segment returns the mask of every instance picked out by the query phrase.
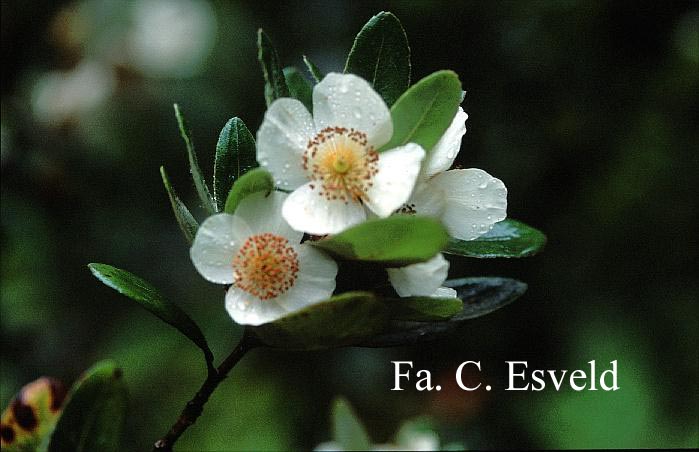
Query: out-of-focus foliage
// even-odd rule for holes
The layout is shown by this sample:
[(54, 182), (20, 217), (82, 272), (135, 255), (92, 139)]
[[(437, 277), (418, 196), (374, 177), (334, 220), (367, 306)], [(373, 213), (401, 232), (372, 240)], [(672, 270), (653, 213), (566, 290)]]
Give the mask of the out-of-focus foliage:
[[(307, 353), (253, 351), (218, 389), (195, 426), (177, 443), (184, 449), (267, 449), (310, 448), (331, 436), (326, 409), (335, 393), (346, 394), (359, 411), (372, 440), (390, 442), (402, 419), (424, 414), (432, 416), (442, 442), (458, 441), (470, 447), (689, 447), (697, 445), (699, 290), (694, 182), (699, 171), (696, 153), (699, 94), (699, 9), (694, 2), (529, 1), (477, 2), (392, 1), (380, 6), (399, 17), (410, 39), (413, 81), (444, 68), (454, 69), (467, 93), (462, 107), (470, 116), (458, 164), (482, 168), (507, 183), (509, 214), (547, 233), (546, 252), (527, 260), (453, 260), (454, 275), (506, 275), (528, 282), (528, 294), (503, 310), (473, 321), (436, 344), (395, 349), (354, 349)], [(280, 66), (304, 67), (303, 54), (324, 73), (342, 70), (356, 32), (378, 11), (372, 2), (133, 1), (84, 0), (76, 2), (4, 2), (2, 10), (2, 70), (1, 143), (2, 187), (0, 324), (3, 355), (0, 370), (0, 401), (4, 407), (25, 383), (45, 374), (71, 382), (95, 361), (110, 357), (122, 365), (133, 402), (126, 428), (124, 450), (145, 449), (168, 428), (205, 376), (199, 351), (162, 324), (95, 283), (84, 264), (103, 260), (144, 275), (201, 324), (217, 357), (229, 352), (240, 333), (223, 309), (223, 293), (200, 279), (193, 269), (158, 174), (159, 165), (167, 165), (172, 184), (199, 221), (206, 215), (189, 178), (187, 153), (171, 115), (174, 101), (186, 112), (205, 179), (209, 181), (219, 132), (231, 117), (239, 116), (254, 135), (265, 111), (264, 83), (257, 60), (256, 31), (261, 26), (277, 47)], [(584, 368), (592, 358), (601, 363), (619, 360), (618, 392), (506, 392), (506, 360), (528, 360), (532, 367), (548, 369)], [(409, 360), (432, 371), (440, 393), (392, 392), (392, 359)], [(455, 387), (454, 372), (462, 360), (482, 360), (483, 373), (464, 374), (464, 382), (486, 380), (494, 390), (466, 393)]]

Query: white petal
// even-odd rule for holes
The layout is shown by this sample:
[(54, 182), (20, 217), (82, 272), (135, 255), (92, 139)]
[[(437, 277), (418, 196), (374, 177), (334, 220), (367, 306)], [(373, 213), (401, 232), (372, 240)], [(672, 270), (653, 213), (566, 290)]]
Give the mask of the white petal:
[(243, 219), (249, 227), (253, 235), (257, 234), (269, 232), (285, 237), (293, 244), (299, 244), (304, 233), (293, 230), (283, 218), (281, 213), (283, 204), (289, 195), (278, 191), (273, 191), (267, 196), (262, 192), (250, 195), (243, 199), (235, 211), (235, 215)]
[(421, 146), (413, 143), (405, 145), (380, 153), (378, 163), (378, 171), (372, 182), (372, 186), (367, 193), (368, 197), (366, 205), (380, 217), (387, 217), (402, 206), (410, 197), (420, 170), (420, 165), (425, 153)]
[(334, 260), (312, 246), (307, 244), (302, 244), (296, 247), (299, 261), (299, 271), (297, 279), (290, 290), (276, 298), (277, 303), (290, 312), (298, 310), (329, 298), (335, 290), (338, 267)]
[(442, 189), (446, 196), (446, 206), (442, 219), (451, 236), (463, 240), (472, 240), (482, 235), (492, 229), (492, 225), (506, 218), (507, 200), (507, 190), (503, 182), (480, 169), (456, 169), (439, 174), (430, 180), (430, 184)]
[(387, 268), (389, 279), (399, 296), (403, 297), (412, 296), (432, 296), (447, 278), (449, 263), (441, 253), (431, 259), (425, 262), (414, 264), (399, 268)]
[(441, 218), (445, 208), (445, 193), (438, 187), (432, 184), (428, 181), (423, 183), (418, 183), (412, 195), (407, 203), (409, 208), (414, 211), (415, 214), (428, 216), (437, 218)]
[(283, 217), (289, 224), (294, 229), (316, 235), (321, 235), (337, 233), (353, 225), (360, 223), (367, 217), (362, 205), (357, 202), (347, 202), (340, 200), (329, 200), (319, 194), (319, 186), (309, 183), (300, 187), (290, 194), (283, 205), (282, 212)]
[(236, 323), (246, 325), (254, 325), (254, 326), (273, 321), (285, 315), (288, 311), (279, 305), (274, 299), (266, 300), (262, 300), (233, 285), (228, 289), (225, 299), (225, 306), (227, 311)]
[(232, 260), (238, 249), (250, 234), (249, 228), (241, 218), (224, 213), (220, 213), (209, 217), (202, 223), (198, 229), (190, 251), (190, 256), (197, 271), (206, 279), (212, 282), (222, 284), (229, 284), (233, 282), (233, 275)]
[(430, 296), (432, 297), (443, 298), (458, 298), (457, 296), (457, 292), (455, 289), (446, 287), (440, 287)]
[(309, 141), (315, 134), (313, 119), (302, 103), (295, 99), (283, 98), (276, 100), (271, 104), (257, 133), (257, 159), (260, 164), (271, 172), (277, 185), (281, 188), (291, 190), (307, 182), (306, 172), (303, 168), (303, 155)]
[(313, 89), (313, 112), (316, 128), (319, 130), (324, 128), (337, 126), (355, 129), (367, 134), (368, 143), (378, 149), (389, 141), (393, 133), (393, 127), (389, 109), (379, 94), (375, 92), (367, 81), (353, 74), (330, 73)]
[(468, 116), (460, 106), (451, 124), (437, 143), (427, 155), (423, 164), (421, 174), (421, 178), (425, 179), (431, 177), (436, 174), (447, 170), (450, 168), (460, 149), (462, 138), (466, 131), (465, 121), (467, 120)]

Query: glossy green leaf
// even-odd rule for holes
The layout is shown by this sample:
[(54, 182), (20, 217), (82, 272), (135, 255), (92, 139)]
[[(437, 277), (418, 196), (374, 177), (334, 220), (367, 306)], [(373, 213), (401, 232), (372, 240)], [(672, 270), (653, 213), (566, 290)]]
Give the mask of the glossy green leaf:
[(304, 63), (316, 83), (320, 82), (324, 77), (324, 75), (317, 66), (304, 55), (303, 58)]
[(258, 59), (261, 65), (266, 86), (265, 91), (265, 95), (268, 107), (276, 98), (289, 97), (290, 93), (285, 79), (278, 55), (271, 41), (261, 28), (258, 31)]
[(286, 82), (290, 92), (290, 96), (302, 102), (309, 112), (313, 112), (312, 95), (312, 88), (309, 81), (294, 67), (288, 67), (283, 70)]
[(185, 142), (190, 166), (190, 170), (196, 190), (204, 208), (210, 213), (215, 212), (215, 206), (211, 194), (200, 169), (191, 136), (191, 132), (182, 114), (178, 104), (174, 104), (175, 115), (177, 120), (181, 136)]
[(342, 397), (338, 397), (334, 399), (332, 407), (332, 419), (333, 441), (339, 446), (341, 450), (371, 450), (371, 441), (364, 427), (348, 401)]
[(66, 394), (65, 388), (59, 381), (52, 378), (42, 377), (24, 386), (3, 412), (0, 421), (0, 443), (3, 451), (10, 452), (25, 452), (37, 450), (53, 429), (60, 414), (62, 405)]
[(270, 193), (274, 188), (274, 182), (270, 173), (262, 168), (255, 168), (246, 173), (237, 180), (233, 185), (227, 197), (224, 210), (226, 213), (233, 214), (240, 203), (244, 198), (254, 193), (262, 192)]
[(315, 242), (309, 242), (340, 259), (369, 261), (396, 267), (414, 263), (426, 261), (442, 250), (448, 239), (447, 232), (440, 222), (431, 218), (407, 215), (396, 215), (381, 219), (373, 219), (352, 227), (340, 233)]
[(463, 305), (462, 301), (457, 298), (415, 297), (407, 297), (403, 298), (397, 298), (383, 299), (388, 305), (391, 312), (391, 319), (395, 320), (428, 321), (445, 320), (462, 311)]
[(477, 277), (475, 278), (464, 278), (447, 281), (444, 285), (456, 289), (458, 298), (463, 301), (463, 307), (461, 311), (447, 320), (434, 322), (396, 321), (390, 321), (382, 332), (361, 344), (368, 347), (386, 347), (408, 345), (429, 341), (437, 339), (458, 329), (468, 320), (488, 314), (507, 305), (519, 297), (526, 291), (527, 284), (513, 279), (494, 277)]
[(214, 198), (219, 212), (224, 210), (226, 199), (235, 181), (248, 171), (257, 166), (255, 141), (252, 134), (240, 118), (234, 117), (228, 121), (221, 131), (216, 147), (213, 184)]
[(410, 51), (406, 34), (399, 20), (392, 14), (388, 12), (381, 12), (368, 21), (356, 37), (352, 48), (347, 59), (344, 72), (356, 74), (370, 82), (374, 88), (382, 97), (389, 107), (409, 88), (410, 78)]
[(110, 360), (98, 363), (86, 372), (79, 382), (74, 385), (69, 394), (65, 406), (48, 443), (48, 452), (70, 452), (117, 451), (121, 450), (119, 445), (122, 430), (126, 417), (128, 405), (127, 389), (122, 376), (122, 372)]
[(187, 337), (203, 351), (208, 366), (212, 363), (213, 357), (206, 340), (200, 328), (184, 311), (161, 295), (159, 291), (151, 284), (131, 273), (109, 265), (96, 263), (92, 263), (88, 266), (95, 277), (108, 286), (136, 302), (142, 307), (175, 328)]
[(168, 195), (174, 215), (178, 224), (188, 243), (192, 244), (198, 228), (198, 224), (184, 203), (180, 199), (171, 184), (164, 167), (161, 165), (160, 170), (163, 183)]
[(444, 252), (457, 255), (480, 258), (496, 258), (500, 257), (511, 258), (527, 257), (537, 253), (545, 246), (546, 236), (540, 231), (519, 221), (510, 218), (495, 224), (492, 230), (475, 240), (465, 241), (454, 239), (450, 240)]
[(264, 344), (278, 348), (304, 350), (325, 349), (351, 345), (365, 340), (381, 330), (388, 318), (388, 309), (385, 303), (378, 301), (373, 294), (366, 292), (347, 292), (310, 306), (269, 323), (253, 328), (253, 332)]
[(458, 109), (462, 93), (461, 84), (455, 72), (444, 70), (434, 73), (424, 78), (408, 89), (395, 103), (390, 110), (394, 128), (392, 139), (380, 150), (386, 150), (412, 142), (421, 145), (425, 151), (429, 152), (442, 136), (452, 121)]

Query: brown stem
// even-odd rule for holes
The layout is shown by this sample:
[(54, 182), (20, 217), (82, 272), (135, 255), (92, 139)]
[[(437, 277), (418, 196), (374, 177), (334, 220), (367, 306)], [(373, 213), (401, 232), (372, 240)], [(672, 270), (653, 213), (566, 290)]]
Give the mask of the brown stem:
[(153, 451), (161, 451), (170, 452), (178, 439), (188, 427), (195, 423), (197, 419), (201, 414), (204, 406), (213, 392), (217, 387), (226, 377), (228, 373), (242, 358), (248, 351), (260, 345), (256, 338), (246, 329), (242, 338), (236, 347), (226, 359), (222, 362), (218, 368), (211, 367), (206, 379), (196, 394), (185, 406), (177, 420), (164, 437), (155, 442), (153, 446)]

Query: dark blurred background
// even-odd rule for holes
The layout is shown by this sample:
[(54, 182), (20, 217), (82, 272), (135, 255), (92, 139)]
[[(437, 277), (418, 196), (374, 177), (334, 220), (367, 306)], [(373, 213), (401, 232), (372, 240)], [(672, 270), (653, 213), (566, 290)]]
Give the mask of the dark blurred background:
[[(377, 442), (389, 441), (402, 420), (422, 414), (434, 418), (443, 441), (460, 441), (472, 448), (699, 447), (698, 406), (699, 297), (696, 182), (699, 171), (699, 3), (672, 1), (351, 2), (347, 1), (292, 2), (157, 0), (136, 2), (88, 1), (2, 1), (2, 197), (1, 400), (3, 407), (24, 383), (46, 374), (71, 382), (97, 359), (112, 358), (123, 366), (133, 402), (124, 449), (144, 450), (164, 433), (205, 376), (200, 352), (173, 330), (93, 279), (85, 264), (102, 261), (130, 270), (153, 282), (200, 322), (218, 357), (226, 356), (241, 332), (225, 313), (221, 289), (206, 282), (195, 272), (161, 184), (158, 167), (165, 164), (176, 188), (191, 207), (197, 204), (171, 104), (178, 101), (192, 127), (201, 163), (210, 179), (214, 147), (221, 127), (232, 116), (241, 116), (254, 133), (264, 114), (263, 82), (256, 56), (255, 30), (262, 26), (275, 42), (284, 65), (301, 65), (304, 53), (325, 72), (341, 70), (355, 34), (374, 13), (389, 9), (402, 20), (412, 46), (413, 82), (438, 69), (455, 69), (468, 93), (463, 106), (470, 116), (458, 165), (482, 168), (503, 180), (509, 189), (509, 215), (544, 230), (550, 239), (545, 252), (531, 259), (506, 261), (453, 260), (451, 276), (501, 275), (527, 281), (530, 290), (511, 306), (471, 322), (457, 334), (426, 346), (385, 350), (350, 349), (310, 353), (252, 352), (217, 391), (197, 424), (180, 439), (182, 449), (306, 449), (330, 438), (328, 403), (337, 394), (347, 395)], [(506, 360), (527, 360), (534, 369), (585, 369), (592, 358), (601, 366), (619, 360), (619, 392), (506, 392)], [(445, 389), (440, 393), (392, 392), (392, 360), (409, 360), (432, 371)], [(453, 386), (454, 370), (464, 360), (482, 360), (484, 378), (494, 390), (464, 393)]]

